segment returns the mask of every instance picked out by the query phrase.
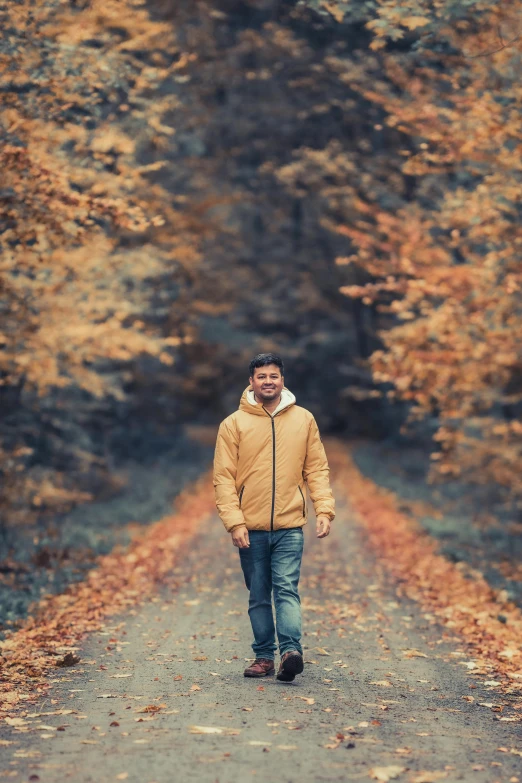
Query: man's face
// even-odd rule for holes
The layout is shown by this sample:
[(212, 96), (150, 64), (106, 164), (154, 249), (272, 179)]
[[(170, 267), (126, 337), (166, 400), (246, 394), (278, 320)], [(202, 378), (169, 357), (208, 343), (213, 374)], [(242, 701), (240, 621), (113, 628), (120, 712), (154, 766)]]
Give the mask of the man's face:
[(250, 383), (258, 400), (260, 400), (262, 404), (270, 402), (277, 398), (280, 394), (284, 386), (284, 376), (281, 375), (280, 370), (274, 363), (266, 366), (254, 368), (254, 375), (249, 378)]

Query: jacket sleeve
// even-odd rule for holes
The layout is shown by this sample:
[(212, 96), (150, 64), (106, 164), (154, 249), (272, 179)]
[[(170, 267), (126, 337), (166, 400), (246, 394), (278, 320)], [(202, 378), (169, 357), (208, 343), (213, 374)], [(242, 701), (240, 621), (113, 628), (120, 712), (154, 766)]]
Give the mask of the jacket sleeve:
[(303, 478), (307, 483), (316, 515), (326, 514), (332, 522), (335, 516), (335, 503), (329, 480), (329, 467), (324, 447), (320, 436), (318, 426), (313, 416), (310, 425), (307, 443), (307, 451), (303, 469)]
[(217, 511), (228, 533), (236, 527), (245, 524), (243, 514), (239, 506), (239, 500), (236, 488), (236, 480), (238, 457), (238, 449), (239, 443), (236, 429), (233, 424), (224, 420), (219, 427), (215, 449), (213, 468), (213, 482)]

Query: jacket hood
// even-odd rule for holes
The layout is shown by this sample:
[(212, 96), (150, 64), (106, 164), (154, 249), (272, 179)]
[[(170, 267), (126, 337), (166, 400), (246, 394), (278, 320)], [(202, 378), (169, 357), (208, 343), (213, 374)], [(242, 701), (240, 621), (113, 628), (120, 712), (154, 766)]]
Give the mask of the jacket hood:
[[(250, 385), (243, 391), (239, 405), (239, 409), (251, 414), (265, 416), (267, 412), (262, 405), (256, 402), (254, 396), (254, 391)], [(284, 385), (281, 395), (281, 399), (278, 406), (271, 415), (273, 416), (290, 407), (296, 403), (296, 396)]]

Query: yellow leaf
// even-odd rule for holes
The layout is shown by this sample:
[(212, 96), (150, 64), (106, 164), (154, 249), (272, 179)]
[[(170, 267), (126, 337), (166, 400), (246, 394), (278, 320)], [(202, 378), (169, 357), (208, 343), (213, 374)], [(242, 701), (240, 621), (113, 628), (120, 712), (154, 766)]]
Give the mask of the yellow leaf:
[(369, 773), (370, 777), (382, 783), (387, 783), (389, 780), (397, 778), (404, 770), (406, 768), (394, 765), (384, 767), (377, 767), (370, 769)]
[(331, 2), (327, 2), (323, 0), (322, 5), (323, 9), (324, 7), (338, 23), (342, 23), (344, 19), (344, 10), (338, 7), (337, 3)]
[(411, 30), (427, 25), (429, 23), (429, 19), (419, 16), (412, 16), (401, 19), (401, 24)]
[(202, 726), (193, 725), (189, 727), (190, 733), (195, 734), (229, 734), (236, 735), (240, 733), (241, 729), (230, 728), (228, 727), (224, 727)]
[(431, 771), (425, 770), (420, 772), (412, 779), (412, 783), (435, 783), (440, 780), (447, 778), (447, 772), (443, 771)]

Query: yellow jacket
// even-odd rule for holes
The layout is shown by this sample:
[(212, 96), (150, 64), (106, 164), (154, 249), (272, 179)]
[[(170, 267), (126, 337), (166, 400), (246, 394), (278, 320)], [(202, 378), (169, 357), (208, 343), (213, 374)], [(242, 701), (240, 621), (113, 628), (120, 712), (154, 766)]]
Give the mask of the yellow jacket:
[(315, 418), (308, 410), (295, 404), (296, 398), (287, 388), (283, 387), (280, 404), (272, 414), (255, 401), (253, 390), (249, 385), (243, 392), (238, 409), (222, 421), (219, 427), (214, 456), (213, 482), (218, 513), (228, 533), (243, 523), (250, 530), (273, 530), (303, 526), (307, 521), (307, 503), (305, 497), (305, 481), (308, 486), (316, 515), (325, 514), (332, 520), (335, 516), (335, 503), (329, 482), (329, 467)]

